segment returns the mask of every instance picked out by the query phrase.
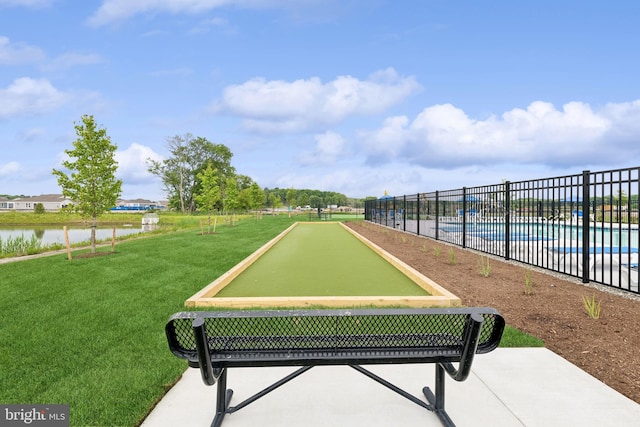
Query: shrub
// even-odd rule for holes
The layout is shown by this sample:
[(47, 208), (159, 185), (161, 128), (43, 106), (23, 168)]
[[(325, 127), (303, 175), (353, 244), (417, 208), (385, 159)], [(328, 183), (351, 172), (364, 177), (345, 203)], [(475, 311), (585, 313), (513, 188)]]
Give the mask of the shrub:
[(480, 271), (480, 274), (484, 277), (489, 277), (491, 269), (489, 257), (480, 255), (478, 259), (478, 263)]
[(590, 298), (583, 295), (582, 299), (585, 310), (589, 316), (593, 319), (599, 319), (601, 311), (601, 302), (596, 302), (594, 295)]

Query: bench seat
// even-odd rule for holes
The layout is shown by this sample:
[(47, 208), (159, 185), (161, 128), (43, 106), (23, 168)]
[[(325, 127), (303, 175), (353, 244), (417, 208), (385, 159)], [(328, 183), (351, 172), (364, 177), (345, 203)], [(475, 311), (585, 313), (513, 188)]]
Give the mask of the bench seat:
[[(204, 384), (211, 385), (218, 383), (217, 410), (213, 425), (220, 425), (225, 414), (233, 413), (315, 366), (330, 365), (348, 365), (438, 415), (444, 425), (453, 425), (444, 408), (444, 371), (457, 381), (464, 381), (469, 375), (474, 355), (490, 352), (498, 346), (504, 329), (504, 318), (493, 308), (455, 308), (437, 309), (422, 309), (295, 310), (186, 312), (175, 313), (167, 323), (165, 329), (170, 349), (175, 356), (187, 360), (190, 367), (200, 369)], [(230, 407), (232, 391), (226, 389), (227, 367), (301, 366), (302, 368), (236, 406)], [(360, 365), (387, 364), (392, 363), (436, 363), (436, 379), (435, 394), (426, 386), (424, 391), (428, 404), (365, 369)]]

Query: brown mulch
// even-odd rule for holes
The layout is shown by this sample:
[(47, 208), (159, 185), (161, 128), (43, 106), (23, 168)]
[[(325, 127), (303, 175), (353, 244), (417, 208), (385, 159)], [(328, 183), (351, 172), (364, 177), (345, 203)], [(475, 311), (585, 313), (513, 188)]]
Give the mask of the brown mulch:
[[(619, 392), (640, 404), (640, 298), (620, 294), (592, 284), (583, 284), (566, 276), (560, 276), (524, 265), (502, 261), (497, 258), (490, 258), (490, 272), (487, 278), (482, 275), (479, 262), (482, 254), (424, 237), (417, 236), (362, 222), (346, 224), (351, 228), (458, 296), (464, 306), (490, 306), (498, 309), (505, 318), (507, 324), (543, 340), (546, 347)], [(593, 298), (602, 304), (599, 320), (589, 317), (584, 307), (583, 297)], [(530, 275), (532, 285), (530, 295), (525, 292), (527, 270)]]

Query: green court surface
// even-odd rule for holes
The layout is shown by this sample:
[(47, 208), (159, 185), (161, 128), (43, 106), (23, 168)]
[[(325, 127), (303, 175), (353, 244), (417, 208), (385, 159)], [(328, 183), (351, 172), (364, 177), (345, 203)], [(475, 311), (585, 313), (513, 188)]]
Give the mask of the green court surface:
[(425, 296), (429, 294), (403, 273), (336, 223), (300, 223), (215, 295), (221, 298), (267, 297), (344, 296)]

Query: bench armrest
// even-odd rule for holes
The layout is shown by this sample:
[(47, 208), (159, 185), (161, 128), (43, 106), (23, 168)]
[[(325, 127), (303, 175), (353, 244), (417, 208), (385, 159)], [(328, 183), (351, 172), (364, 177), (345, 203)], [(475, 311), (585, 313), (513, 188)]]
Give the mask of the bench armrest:
[(201, 317), (198, 317), (193, 320), (192, 326), (196, 347), (196, 351), (200, 370), (203, 381), (206, 385), (214, 385), (217, 381), (222, 373), (222, 369), (216, 369), (212, 368), (210, 352), (207, 335), (206, 336), (205, 319)]
[(471, 313), (468, 317), (465, 324), (463, 348), (458, 368), (456, 369), (451, 362), (440, 362), (440, 364), (453, 379), (457, 381), (462, 381), (466, 380), (471, 370), (471, 368), (478, 345), (480, 334), (484, 320), (483, 316), (478, 313)]

